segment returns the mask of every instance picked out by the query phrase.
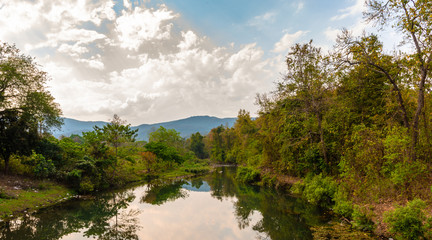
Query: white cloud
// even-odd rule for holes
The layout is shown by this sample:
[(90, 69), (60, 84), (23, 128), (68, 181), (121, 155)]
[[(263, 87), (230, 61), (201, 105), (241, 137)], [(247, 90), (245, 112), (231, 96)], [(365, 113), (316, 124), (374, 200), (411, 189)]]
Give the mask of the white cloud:
[(95, 31), (91, 30), (75, 28), (70, 28), (72, 29), (65, 29), (57, 33), (51, 33), (47, 34), (47, 36), (52, 45), (56, 46), (58, 41), (59, 42), (72, 41), (85, 44), (93, 42), (96, 40), (102, 39), (106, 38), (106, 36)]
[(247, 23), (248, 26), (256, 27), (258, 28), (262, 28), (268, 24), (274, 23), (277, 15), (276, 12), (267, 12), (262, 15), (256, 16), (252, 19), (250, 19)]
[(287, 33), (282, 37), (280, 41), (276, 43), (274, 47), (273, 52), (280, 53), (285, 52), (297, 41), (308, 33), (308, 31), (301, 31), (301, 30), (294, 33), (293, 34)]
[(335, 42), (337, 38), (337, 36), (341, 31), (342, 30), (338, 29), (332, 27), (328, 27), (324, 32), (324, 34), (328, 40), (333, 41), (331, 42)]
[(0, 16), (2, 16), (0, 19), (0, 39), (7, 39), (9, 34), (16, 34), (31, 28), (33, 24), (38, 20), (39, 14), (38, 12), (41, 7), (41, 3), (34, 4), (29, 2), (23, 2), (7, 1), (9, 2), (2, 1), (0, 4)]
[(76, 57), (77, 57), (82, 54), (85, 53), (89, 52), (89, 49), (85, 47), (81, 46), (81, 44), (80, 43), (76, 43), (72, 45), (63, 43), (65, 44), (61, 44), (59, 48), (58, 49), (59, 52), (65, 53), (71, 56)]
[(123, 0), (123, 4), (126, 9), (131, 10), (132, 6), (130, 1), (129, 3), (129, 0)]
[(196, 34), (190, 30), (185, 33), (183, 31), (182, 34), (183, 40), (176, 46), (179, 48), (185, 50), (190, 48), (194, 46), (198, 43), (198, 39)]
[(331, 20), (333, 21), (337, 21), (342, 20), (348, 17), (357, 16), (361, 15), (364, 10), (366, 10), (365, 0), (356, 0), (354, 4), (354, 5), (351, 6), (344, 9), (339, 10), (340, 14), (332, 17)]
[[(96, 2), (91, 0), (64, 1), (56, 0), (37, 0), (34, 4), (17, 0), (15, 4), (0, 5), (0, 13), (4, 13), (5, 9), (16, 11), (20, 18), (15, 19), (11, 13), (0, 19), (0, 36), (4, 36), (5, 41), (17, 40), (17, 46), (34, 56), (53, 79), (48, 84), (49, 89), (60, 105), (65, 116), (85, 120), (107, 120), (114, 112), (134, 124), (165, 121), (196, 115), (213, 115), (223, 117), (234, 116), (241, 107), (254, 113), (257, 108), (254, 104), (255, 93), (270, 91), (280, 71), (274, 59), (268, 59), (257, 43), (242, 45), (232, 43), (228, 48), (215, 46), (211, 40), (178, 24), (175, 32), (170, 30), (177, 22), (178, 15), (164, 5), (153, 8), (147, 8), (143, 5), (126, 7), (117, 16), (112, 8), (113, 1)], [(269, 22), (274, 21), (275, 14), (270, 12), (257, 18)], [(8, 23), (12, 18), (28, 25), (9, 28)]]
[(77, 59), (78, 62), (85, 63), (88, 67), (99, 70), (103, 70), (105, 66), (101, 59), (101, 57), (100, 55), (96, 55), (94, 56), (93, 56), (89, 59)]
[(163, 4), (158, 10), (154, 11), (147, 9), (137, 7), (131, 12), (123, 10), (121, 16), (116, 19), (116, 29), (121, 47), (130, 50), (137, 50), (140, 45), (145, 41), (152, 40), (168, 39), (170, 36), (171, 24), (163, 25), (164, 22), (174, 18), (175, 16), (172, 11), (168, 10)]
[(304, 8), (304, 2), (302, 1), (298, 1), (300, 2), (293, 3), (294, 8), (296, 9), (295, 12), (298, 13)]

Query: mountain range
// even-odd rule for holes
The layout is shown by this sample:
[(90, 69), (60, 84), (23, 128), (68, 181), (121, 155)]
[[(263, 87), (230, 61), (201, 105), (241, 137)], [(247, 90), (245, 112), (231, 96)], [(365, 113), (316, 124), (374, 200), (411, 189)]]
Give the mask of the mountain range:
[[(208, 116), (194, 116), (187, 118), (173, 121), (151, 124), (143, 124), (131, 127), (131, 129), (138, 129), (138, 133), (137, 140), (143, 140), (147, 141), (150, 133), (156, 130), (161, 126), (167, 129), (174, 129), (180, 133), (181, 137), (188, 138), (192, 133), (200, 132), (203, 136), (209, 133), (211, 129), (222, 125), (230, 127), (234, 125), (236, 118), (220, 118)], [(103, 125), (108, 124), (108, 122), (98, 121), (82, 121), (69, 118), (63, 118), (64, 123), (61, 128), (53, 131), (53, 135), (58, 138), (62, 136), (69, 136), (73, 134), (77, 134), (79, 135), (83, 132), (92, 131), (94, 126), (102, 127)]]

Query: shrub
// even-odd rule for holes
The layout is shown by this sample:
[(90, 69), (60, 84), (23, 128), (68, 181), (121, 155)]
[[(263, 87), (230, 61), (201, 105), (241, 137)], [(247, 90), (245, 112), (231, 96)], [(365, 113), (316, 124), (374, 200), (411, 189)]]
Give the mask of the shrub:
[(260, 173), (256, 170), (251, 168), (245, 167), (239, 167), (237, 171), (236, 179), (242, 182), (247, 183), (251, 183), (260, 181)]
[(388, 223), (390, 228), (389, 231), (394, 234), (396, 239), (418, 239), (425, 236), (426, 225), (423, 224), (426, 219), (424, 211), (426, 206), (425, 202), (419, 199), (415, 199), (407, 204), (407, 206), (403, 207), (399, 207), (392, 211), (386, 212), (384, 216), (384, 221)]
[(335, 203), (335, 204), (333, 208), (334, 212), (338, 214), (347, 218), (351, 218), (354, 210), (352, 202), (348, 200), (348, 197), (346, 192), (340, 187), (339, 187), (337, 192), (335, 194), (333, 200)]
[(55, 167), (53, 163), (50, 159), (46, 159), (45, 157), (40, 154), (37, 154), (33, 153), (32, 158), (35, 158), (35, 162), (37, 163), (36, 167), (34, 168), (34, 172), (35, 176), (43, 178), (46, 178), (54, 175), (56, 170), (55, 171)]
[(334, 204), (333, 199), (335, 194), (337, 190), (337, 185), (335, 181), (330, 177), (325, 177), (320, 174), (312, 177), (308, 176), (305, 180), (304, 184), (305, 186), (303, 191), (303, 195), (310, 203), (329, 208)]
[(362, 231), (366, 231), (371, 232), (374, 230), (375, 226), (373, 221), (372, 220), (372, 212), (366, 208), (364, 207), (360, 207), (356, 205), (354, 208), (352, 215), (353, 221), (352, 226), (353, 224), (353, 227)]
[(89, 177), (85, 176), (86, 177), (83, 177), (80, 183), (79, 193), (89, 193), (93, 191), (95, 186), (94, 185)]

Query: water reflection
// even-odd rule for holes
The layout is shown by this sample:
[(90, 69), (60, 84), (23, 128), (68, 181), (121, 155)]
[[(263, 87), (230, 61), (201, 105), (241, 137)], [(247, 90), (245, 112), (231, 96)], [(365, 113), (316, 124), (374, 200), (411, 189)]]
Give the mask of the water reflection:
[(126, 191), (104, 194), (90, 200), (74, 200), (57, 207), (48, 208), (32, 215), (2, 223), (0, 227), (0, 239), (313, 239), (308, 226), (320, 224), (325, 220), (317, 209), (300, 200), (274, 190), (245, 185), (235, 181), (235, 168), (223, 168), (204, 177), (186, 181), (184, 180), (168, 182), (158, 181)]

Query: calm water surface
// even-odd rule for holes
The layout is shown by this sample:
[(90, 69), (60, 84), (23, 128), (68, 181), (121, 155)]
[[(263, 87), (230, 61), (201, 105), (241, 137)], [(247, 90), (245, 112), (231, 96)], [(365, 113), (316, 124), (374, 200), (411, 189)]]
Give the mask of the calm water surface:
[(222, 167), (209, 175), (191, 180), (184, 180), (168, 182), (159, 181), (121, 191), (102, 194), (91, 200), (73, 200), (54, 207), (42, 210), (30, 216), (2, 223), (0, 227), (0, 239), (66, 239), (70, 240), (83, 239), (219, 239), (312, 239), (310, 226), (321, 224), (327, 220), (318, 209), (292, 196), (267, 188), (263, 188), (242, 184), (235, 181), (235, 167)]

